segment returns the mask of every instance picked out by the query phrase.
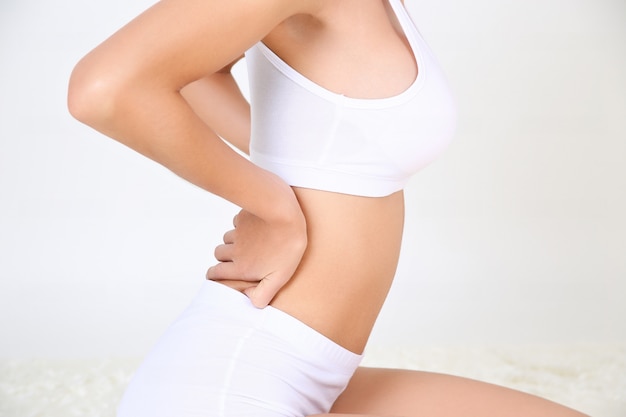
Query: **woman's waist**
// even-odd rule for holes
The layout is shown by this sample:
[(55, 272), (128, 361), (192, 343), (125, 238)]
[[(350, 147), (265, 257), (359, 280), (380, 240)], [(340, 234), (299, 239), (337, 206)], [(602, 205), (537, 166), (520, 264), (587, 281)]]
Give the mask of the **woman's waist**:
[(356, 353), (361, 353), (368, 339), (376, 319), (385, 300), (393, 279), (393, 270), (383, 274), (373, 274), (363, 268), (349, 268), (312, 272), (304, 271), (295, 275), (271, 302), (272, 306), (298, 319), (342, 346)]
[[(362, 350), (391, 284), (397, 264), (402, 234), (404, 210), (402, 192), (381, 198), (367, 198), (306, 189), (294, 188), (307, 221), (308, 246), (297, 270), (288, 283), (280, 290), (271, 303), (272, 306), (296, 318), (344, 347), (357, 353)], [(240, 281), (221, 281), (232, 288), (242, 291), (253, 284)]]
[[(269, 305), (273, 308), (279, 310), (293, 317), (345, 348), (357, 354), (361, 354), (393, 280), (393, 271), (377, 276), (361, 268), (348, 270), (340, 268), (334, 270), (317, 267), (315, 271), (305, 269), (297, 272), (291, 279), (278, 293)], [(241, 292), (244, 298), (243, 290), (252, 284), (241, 281), (218, 281), (223, 284)]]
[(298, 354), (314, 358), (322, 356), (325, 363), (317, 364), (335, 372), (347, 366), (350, 373), (360, 360), (360, 355), (354, 353), (336, 343), (321, 333), (312, 328), (302, 321), (272, 306), (261, 309), (254, 307), (248, 298), (243, 294), (215, 281), (207, 281), (193, 300), (191, 305), (179, 320), (184, 322), (186, 326), (191, 322), (198, 322), (202, 325), (222, 329), (225, 343), (240, 341), (241, 335), (249, 335), (250, 330), (254, 329), (272, 340), (286, 342), (297, 350)]
[[(319, 235), (309, 241), (309, 246), (296, 272), (271, 302), (272, 306), (296, 318), (337, 343), (356, 353), (361, 353), (388, 292), (397, 266), (400, 237), (397, 233), (393, 241), (350, 242), (350, 239), (341, 238), (334, 241), (320, 240)], [(221, 281), (226, 285), (242, 292), (248, 287), (255, 284), (242, 281)]]

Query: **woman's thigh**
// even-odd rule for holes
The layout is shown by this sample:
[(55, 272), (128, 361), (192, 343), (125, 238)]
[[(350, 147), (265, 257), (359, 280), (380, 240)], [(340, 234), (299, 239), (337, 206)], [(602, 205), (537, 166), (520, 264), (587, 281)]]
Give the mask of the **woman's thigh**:
[(532, 395), (502, 387), (461, 377), (417, 371), (370, 368), (359, 368), (351, 380), (347, 388), (335, 403), (331, 411), (335, 416), (343, 414), (378, 416), (429, 417), (461, 417), (465, 416), (496, 417), (584, 417), (585, 415), (571, 409)]

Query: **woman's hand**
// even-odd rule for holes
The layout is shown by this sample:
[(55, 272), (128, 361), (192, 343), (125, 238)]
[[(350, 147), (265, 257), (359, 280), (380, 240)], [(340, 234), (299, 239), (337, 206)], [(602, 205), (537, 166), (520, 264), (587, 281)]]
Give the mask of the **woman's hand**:
[(268, 305), (276, 294), (289, 280), (297, 269), (306, 248), (307, 243), (306, 224), (303, 216), (297, 216), (286, 221), (275, 221), (269, 222), (258, 217), (245, 210), (241, 210), (234, 218), (234, 229), (227, 232), (224, 236), (224, 244), (217, 246), (215, 250), (215, 257), (220, 263), (210, 268), (207, 273), (207, 279), (219, 281), (220, 280), (241, 281), (244, 286), (244, 292), (251, 300), (254, 306), (262, 308)]

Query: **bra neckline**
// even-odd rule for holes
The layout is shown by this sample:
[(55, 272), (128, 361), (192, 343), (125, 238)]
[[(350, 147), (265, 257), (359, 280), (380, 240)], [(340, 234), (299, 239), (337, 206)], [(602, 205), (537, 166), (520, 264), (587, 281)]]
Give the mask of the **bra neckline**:
[(267, 59), (282, 73), (300, 86), (305, 88), (314, 94), (330, 101), (350, 107), (363, 108), (382, 108), (401, 104), (406, 102), (416, 95), (423, 85), (426, 74), (426, 68), (419, 40), (420, 36), (405, 7), (399, 0), (388, 0), (408, 42), (417, 68), (417, 74), (414, 80), (406, 89), (399, 93), (388, 97), (374, 98), (361, 98), (351, 97), (332, 91), (313, 81), (293, 68), (261, 41), (256, 45)]

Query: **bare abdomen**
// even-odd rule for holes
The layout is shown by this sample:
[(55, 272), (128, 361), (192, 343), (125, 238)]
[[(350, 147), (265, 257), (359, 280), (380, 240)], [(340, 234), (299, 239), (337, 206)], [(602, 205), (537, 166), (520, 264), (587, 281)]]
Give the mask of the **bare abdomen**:
[(360, 197), (306, 189), (295, 189), (297, 195), (306, 217), (309, 243), (300, 266), (291, 280), (279, 293), (271, 304), (295, 317), (353, 352), (360, 353), (363, 349), (373, 325), (385, 299), (395, 273), (400, 249), (404, 216), (404, 204), (402, 191), (380, 198)]

